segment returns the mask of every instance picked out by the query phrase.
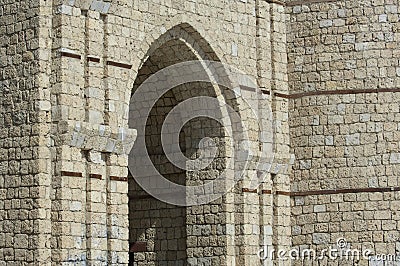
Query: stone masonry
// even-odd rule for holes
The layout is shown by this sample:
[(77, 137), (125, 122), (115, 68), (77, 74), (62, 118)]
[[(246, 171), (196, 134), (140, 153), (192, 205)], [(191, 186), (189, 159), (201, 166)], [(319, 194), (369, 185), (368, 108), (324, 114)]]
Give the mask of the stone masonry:
[[(0, 0), (0, 265), (396, 265), (400, 262), (376, 261), (380, 254), (400, 254), (400, 6), (398, 0), (45, 0)], [(232, 188), (221, 182), (213, 189), (226, 192), (222, 197), (202, 205), (178, 206), (161, 201), (148, 194), (140, 185), (141, 156), (130, 156), (139, 140), (144, 140), (152, 163), (160, 174), (174, 183), (189, 186), (204, 185), (226, 172), (231, 179), (241, 164), (231, 150), (229, 132), (236, 124), (224, 125), (204, 116), (188, 121), (177, 138), (181, 152), (193, 161), (204, 157), (200, 145), (215, 144), (216, 151), (209, 165), (198, 171), (185, 170), (172, 164), (162, 146), (162, 125), (172, 110), (189, 99), (201, 96), (220, 99), (235, 111), (241, 119), (236, 123), (247, 130), (245, 149), (252, 157), (241, 178)], [(206, 73), (209, 61), (217, 61), (242, 71), (254, 82), (253, 86), (240, 77), (235, 91), (211, 82), (192, 82), (174, 87), (157, 100), (146, 120), (145, 133), (130, 123), (141, 118), (130, 103), (132, 96), (149, 77), (167, 67), (192, 60), (202, 61)], [(357, 257), (332, 259), (328, 255), (304, 260), (266, 256), (265, 250), (294, 250), (300, 253), (308, 248), (318, 252), (328, 248), (370, 250), (370, 258)], [(227, 110), (222, 105), (215, 113), (224, 118)], [(269, 161), (260, 168), (253, 162), (265, 160)], [(262, 154), (266, 147), (273, 150), (273, 154)], [(250, 181), (257, 176), (257, 187)], [(151, 103), (143, 101), (143, 108)]]

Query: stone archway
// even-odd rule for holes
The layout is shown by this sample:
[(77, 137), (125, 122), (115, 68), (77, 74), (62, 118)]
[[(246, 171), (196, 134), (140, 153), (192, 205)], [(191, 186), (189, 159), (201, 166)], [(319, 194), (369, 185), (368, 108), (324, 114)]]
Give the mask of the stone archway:
[[(227, 201), (224, 197), (204, 205), (188, 207), (182, 206), (176, 206), (160, 201), (150, 196), (138, 185), (134, 179), (129, 178), (129, 222), (131, 250), (130, 262), (136, 265), (226, 265), (230, 253), (235, 254), (232, 250), (233, 240), (228, 240), (227, 233), (227, 226), (230, 222), (227, 216)], [(205, 138), (212, 141), (217, 149), (216, 156), (209, 166), (199, 171), (188, 171), (177, 167), (168, 161), (161, 143), (161, 127), (168, 113), (176, 106), (190, 98), (200, 96), (206, 96), (216, 98), (220, 92), (212, 84), (204, 82), (191, 82), (173, 88), (161, 96), (152, 108), (146, 122), (146, 128), (141, 137), (145, 138), (146, 148), (153, 165), (163, 177), (175, 183), (188, 186), (202, 184), (215, 179), (226, 166), (226, 138), (223, 125), (207, 117), (198, 117), (187, 122), (182, 129), (179, 136), (179, 144), (181, 151), (187, 158), (196, 159), (200, 157), (199, 146)], [(139, 71), (133, 87), (133, 92), (150, 76), (160, 70), (180, 62), (209, 59), (213, 60), (217, 58), (205, 41), (194, 29), (187, 24), (183, 24), (172, 28), (155, 41)], [(134, 167), (141, 167), (139, 158), (130, 158), (130, 164)], [(136, 179), (140, 177), (133, 173)]]

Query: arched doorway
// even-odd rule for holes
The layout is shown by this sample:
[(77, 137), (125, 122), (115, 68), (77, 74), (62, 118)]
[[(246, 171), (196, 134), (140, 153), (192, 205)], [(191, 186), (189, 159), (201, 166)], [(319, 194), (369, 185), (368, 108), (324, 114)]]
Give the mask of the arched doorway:
[[(228, 246), (233, 244), (227, 240), (227, 228), (228, 220), (225, 196), (206, 204), (188, 207), (169, 204), (154, 198), (141, 188), (134, 179), (129, 178), (129, 220), (131, 251), (130, 261), (131, 265), (221, 265), (226, 264), (228, 253)], [(216, 149), (209, 164), (200, 170), (192, 171), (176, 166), (169, 161), (162, 144), (162, 126), (169, 113), (178, 105), (193, 97), (205, 96), (215, 98), (221, 95), (222, 88), (217, 89), (215, 84), (204, 82), (191, 82), (177, 86), (162, 94), (155, 103), (151, 105), (151, 110), (146, 118), (145, 129), (142, 134), (138, 131), (138, 138), (144, 138), (146, 149), (153, 165), (162, 176), (174, 183), (189, 186), (201, 185), (216, 179), (227, 168), (227, 145), (226, 128), (217, 121), (205, 116), (196, 117), (187, 121), (180, 131), (177, 139), (180, 150), (186, 157), (192, 160), (207, 156), (205, 147), (210, 144)], [(193, 28), (185, 24), (174, 27), (159, 38), (152, 46), (143, 64), (140, 68), (134, 85), (133, 92), (149, 77), (160, 70), (178, 63), (194, 60), (213, 60), (218, 59), (209, 46)], [(141, 163), (141, 158), (130, 157), (130, 167), (134, 169), (144, 167)], [(131, 173), (137, 178), (142, 178), (139, 174)], [(225, 190), (221, 187), (215, 189)], [(215, 112), (223, 112), (222, 109)], [(232, 94), (229, 98), (233, 100)]]

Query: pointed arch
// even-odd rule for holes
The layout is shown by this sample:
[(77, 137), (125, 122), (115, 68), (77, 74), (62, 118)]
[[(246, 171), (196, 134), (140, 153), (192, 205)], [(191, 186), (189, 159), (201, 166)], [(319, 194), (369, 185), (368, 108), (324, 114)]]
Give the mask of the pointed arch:
[[(198, 208), (205, 208), (200, 214), (190, 207), (174, 207), (150, 197), (146, 197), (145, 193), (130, 179), (130, 198), (134, 200), (130, 204), (130, 237), (132, 242), (145, 242), (151, 249), (147, 255), (155, 261), (170, 262), (174, 260), (195, 265), (197, 258), (193, 253), (196, 249), (189, 240), (195, 237), (206, 243), (217, 231), (226, 232), (229, 223), (230, 228), (234, 227), (232, 217), (228, 215), (226, 211), (234, 207), (226, 207), (227, 201), (222, 199)], [(146, 130), (137, 138), (144, 138), (152, 161), (159, 173), (174, 183), (183, 184), (196, 184), (203, 182), (208, 182), (217, 176), (220, 171), (225, 165), (226, 142), (223, 127), (211, 119), (201, 118), (188, 123), (187, 127), (183, 129), (183, 141), (179, 143), (184, 153), (189, 156), (198, 156), (195, 146), (204, 138), (211, 138), (221, 146), (218, 160), (207, 169), (195, 175), (188, 171), (181, 171), (166, 161), (159, 138), (161, 130), (160, 123), (175, 106), (189, 98), (199, 96), (217, 97), (222, 96), (233, 101), (234, 95), (225, 97), (224, 93), (233, 93), (233, 91), (227, 90), (223, 92), (221, 88), (201, 81), (179, 86), (164, 94), (152, 109), (146, 123)], [(162, 69), (180, 62), (196, 60), (220, 61), (220, 58), (210, 45), (195, 28), (185, 21), (163, 30), (163, 34), (150, 35), (146, 51), (137, 67), (138, 73), (132, 87), (134, 92), (148, 77)], [(227, 238), (219, 243), (214, 243), (215, 249), (223, 254), (216, 256), (213, 252), (205, 251), (202, 256), (204, 261), (227, 261), (233, 250), (234, 240), (221, 232), (220, 238)], [(167, 212), (176, 220), (176, 225), (172, 224), (167, 216), (162, 214)], [(167, 247), (169, 242), (174, 246), (173, 251)], [(177, 235), (168, 236), (172, 229)], [(209, 210), (213, 208), (218, 210), (217, 214)], [(147, 200), (147, 203), (133, 202)], [(205, 233), (197, 235), (201, 230)], [(204, 222), (198, 223), (197, 218)], [(185, 227), (181, 231), (182, 223)], [(184, 215), (184, 220), (180, 219)], [(133, 217), (136, 213), (137, 217)]]
[[(211, 42), (212, 38), (210, 33), (203, 26), (201, 22), (186, 14), (179, 14), (155, 27), (150, 31), (146, 33), (145, 38), (138, 50), (138, 54), (136, 58), (133, 62), (134, 69), (140, 69), (141, 65), (145, 62), (150, 51), (154, 51), (155, 49), (160, 43), (162, 36), (166, 34), (170, 34), (171, 32), (182, 33), (186, 32), (188, 35), (185, 34), (181, 35), (183, 38), (187, 37), (187, 43), (197, 44), (196, 46), (202, 49), (196, 49), (199, 51), (201, 50), (211, 58), (209, 60), (219, 61), (223, 63), (227, 63), (225, 58), (226, 52), (223, 51), (227, 50), (221, 47), (220, 42)], [(203, 60), (207, 60), (204, 57)]]

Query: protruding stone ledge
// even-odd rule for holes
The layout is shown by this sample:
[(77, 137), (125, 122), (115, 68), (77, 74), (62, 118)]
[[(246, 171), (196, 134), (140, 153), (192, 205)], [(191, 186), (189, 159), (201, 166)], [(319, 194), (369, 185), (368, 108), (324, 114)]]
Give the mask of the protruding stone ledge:
[(284, 6), (291, 7), (301, 5), (312, 4), (329, 3), (334, 2), (338, 2), (341, 0), (299, 0), (288, 2), (277, 0), (266, 0), (266, 2), (272, 4), (276, 4)]
[(123, 154), (127, 155), (132, 148), (137, 136), (137, 131), (133, 129), (117, 127), (119, 128), (113, 128), (109, 126), (95, 124), (91, 124), (86, 122), (68, 121), (61, 121), (58, 125), (58, 134), (54, 134), (53, 137), (61, 145), (68, 145), (74, 147), (80, 148), (83, 150), (87, 150), (110, 153)]
[(111, 3), (112, 2), (99, 1), (95, 0), (91, 2), (90, 7), (91, 10), (96, 11), (102, 14), (107, 14), (109, 10)]
[(98, 12), (103, 15), (109, 14), (109, 10), (111, 6), (111, 2), (110, 1), (88, 0), (80, 0), (78, 1), (74, 0), (70, 0), (67, 4), (63, 4), (58, 6), (57, 11), (57, 13), (71, 16), (75, 14), (73, 11), (73, 8), (78, 8), (82, 10), (90, 10)]
[(100, 179), (101, 180), (102, 179), (102, 175), (98, 174), (90, 174), (89, 177), (93, 179)]
[(255, 92), (258, 90), (255, 88), (243, 85), (240, 85), (240, 89), (246, 91)]
[(258, 193), (258, 190), (256, 189), (242, 188), (242, 192), (247, 193)]
[(285, 6), (287, 4), (283, 1), (275, 0), (266, 0), (267, 3), (272, 4), (276, 4)]
[(276, 194), (279, 195), (287, 196), (291, 196), (291, 192), (283, 191), (276, 191)]
[(81, 177), (83, 176), (82, 173), (78, 172), (62, 171), (61, 172), (61, 176), (77, 177)]
[(90, 62), (99, 63), (100, 62), (100, 58), (92, 56), (87, 56), (87, 61)]
[(60, 48), (58, 51), (61, 57), (67, 57), (80, 60), (82, 58), (81, 55), (70, 49), (66, 48)]
[(133, 65), (124, 63), (113, 61), (107, 61), (107, 63), (105, 64), (112, 66), (118, 67), (121, 68), (130, 69), (133, 67), (131, 66)]
[(128, 181), (128, 177), (122, 177), (114, 176), (110, 176), (110, 180), (117, 181), (126, 182)]
[[(287, 99), (296, 99), (308, 96), (316, 96), (337, 95), (342, 95), (363, 94), (375, 93), (396, 92), (400, 92), (400, 88), (379, 88), (375, 89), (359, 89), (353, 90), (349, 89), (343, 90), (338, 90), (316, 91), (302, 92), (298, 93), (288, 94), (277, 92), (274, 93), (274, 96)], [(270, 92), (266, 93), (270, 95)]]
[(286, 6), (290, 7), (295, 6), (309, 4), (314, 4), (327, 3), (331, 3), (340, 2), (340, 0), (298, 0), (296, 1), (286, 2), (285, 5)]
[[(277, 196), (278, 195), (283, 195), (293, 197), (311, 196), (328, 195), (342, 194), (359, 193), (379, 193), (396, 192), (400, 191), (400, 187), (386, 187), (382, 188), (362, 188), (346, 189), (324, 190), (314, 190), (310, 191), (294, 192), (280, 191), (276, 191)], [(274, 194), (269, 190), (263, 190), (263, 194)]]

